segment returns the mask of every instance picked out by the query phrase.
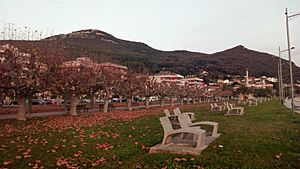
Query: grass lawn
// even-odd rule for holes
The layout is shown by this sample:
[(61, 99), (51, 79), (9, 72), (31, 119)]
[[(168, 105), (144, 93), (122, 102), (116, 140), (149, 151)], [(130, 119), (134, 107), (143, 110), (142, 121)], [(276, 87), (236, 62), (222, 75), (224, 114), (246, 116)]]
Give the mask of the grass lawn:
[[(300, 168), (300, 115), (291, 113), (288, 109), (279, 105), (278, 101), (272, 101), (261, 104), (256, 107), (246, 107), (244, 116), (225, 116), (221, 113), (213, 112), (209, 112), (208, 109), (197, 109), (192, 111), (197, 112), (197, 119), (219, 122), (219, 131), (222, 135), (198, 156), (167, 154), (147, 154), (148, 148), (162, 141), (163, 131), (158, 119), (159, 115), (155, 115), (140, 117), (135, 119), (119, 120), (111, 120), (101, 123), (83, 123), (86, 125), (78, 125), (75, 127), (63, 127), (64, 121), (60, 120), (55, 121), (55, 118), (41, 118), (20, 122), (14, 120), (4, 121), (0, 121), (0, 128), (2, 132), (0, 136), (0, 168), (65, 168), (69, 167), (78, 168), (151, 168), (231, 168), (279, 168), (283, 169), (294, 168)], [(47, 122), (51, 120), (51, 125)], [(75, 117), (74, 119), (83, 117)]]

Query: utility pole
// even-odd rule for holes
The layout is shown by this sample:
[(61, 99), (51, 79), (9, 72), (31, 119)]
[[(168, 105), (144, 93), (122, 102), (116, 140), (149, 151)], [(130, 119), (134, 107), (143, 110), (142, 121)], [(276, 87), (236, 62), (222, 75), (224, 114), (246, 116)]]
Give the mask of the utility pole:
[[(279, 65), (280, 79), (281, 93), (282, 101), (284, 99), (284, 86), (282, 74), (282, 64), (281, 55), (280, 46), (279, 49)], [(280, 102), (282, 103), (284, 102)]]
[[(282, 99), (283, 101), (285, 97), (285, 92), (284, 88), (285, 89), (283, 81), (282, 70), (282, 64), (281, 53), (283, 52), (287, 52), (288, 50), (289, 49), (281, 50), (279, 46), (279, 56), (278, 54), (279, 58), (279, 62), (278, 60), (279, 64), (279, 71), (278, 69), (279, 73), (279, 78), (281, 89), (282, 95), (281, 93)], [(295, 47), (291, 47), (290, 50), (296, 49), (295, 48)]]
[(289, 17), (293, 17), (299, 15), (300, 13), (295, 15), (289, 16), (288, 15), (288, 11), (286, 7), (286, 13), (285, 11), (286, 19), (286, 26), (287, 36), (288, 52), (289, 61), (290, 71), (290, 79), (291, 83), (290, 81), (291, 91), (291, 101), (292, 111), (294, 114), (294, 94), (293, 79), (292, 66), (291, 57), (290, 38), (289, 29), (289, 25), (288, 20), (289, 22)]
[(282, 94), (282, 89), (281, 78), (280, 65), (281, 67), (280, 63), (281, 57), (280, 46), (279, 48), (278, 63), (278, 85), (279, 99), (281, 105), (282, 103), (282, 97), (283, 99)]

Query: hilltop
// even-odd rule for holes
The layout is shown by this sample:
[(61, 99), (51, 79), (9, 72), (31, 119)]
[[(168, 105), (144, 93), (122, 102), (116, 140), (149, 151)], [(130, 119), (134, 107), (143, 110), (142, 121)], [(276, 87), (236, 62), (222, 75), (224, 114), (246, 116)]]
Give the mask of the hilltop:
[[(152, 73), (156, 73), (163, 69), (168, 70), (185, 75), (192, 74), (198, 74), (205, 70), (210, 72), (210, 76), (217, 77), (215, 76), (221, 77), (228, 74), (233, 75), (244, 75), (246, 68), (248, 68), (252, 76), (277, 76), (277, 57), (270, 54), (249, 49), (241, 45), (219, 52), (211, 54), (207, 54), (198, 52), (193, 52), (181, 50), (171, 51), (164, 51), (155, 49), (143, 43), (119, 39), (103, 31), (92, 29), (76, 31), (68, 34), (62, 34), (49, 37), (39, 41), (35, 41), (34, 43), (43, 47), (47, 47), (56, 48), (62, 45), (71, 57), (79, 57), (82, 52), (83, 51), (97, 61), (107, 61), (115, 63), (122, 64), (140, 71), (148, 71)], [(299, 79), (300, 75), (300, 69), (294, 64), (294, 69), (295, 79)], [(26, 41), (9, 41), (16, 45), (20, 45), (26, 43)], [(9, 42), (7, 41), (0, 41), (1, 44)]]

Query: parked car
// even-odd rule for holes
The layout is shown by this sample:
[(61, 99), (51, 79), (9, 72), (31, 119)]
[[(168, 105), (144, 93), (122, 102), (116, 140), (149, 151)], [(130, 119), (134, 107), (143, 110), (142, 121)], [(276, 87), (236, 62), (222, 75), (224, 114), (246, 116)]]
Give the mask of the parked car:
[(120, 102), (122, 100), (118, 97), (113, 98), (111, 99), (113, 103), (114, 102)]
[(151, 96), (149, 99), (149, 101), (155, 101), (159, 100), (159, 97), (157, 96)]
[(18, 101), (16, 100), (11, 100), (10, 105), (18, 105)]
[(117, 95), (113, 95), (115, 96), (112, 96), (111, 101), (114, 102), (126, 102), (126, 97), (121, 96)]
[(142, 98), (138, 96), (134, 96), (133, 99), (135, 102), (140, 102), (144, 101), (143, 98)]
[(56, 103), (56, 105), (62, 105), (64, 101), (64, 99), (54, 99)]
[(183, 98), (183, 102), (185, 102), (185, 103), (189, 101), (190, 102), (193, 100), (190, 98)]
[(32, 105), (45, 105), (46, 103), (47, 102), (41, 99), (32, 99), (31, 101)]
[(98, 99), (97, 98), (96, 103), (104, 103), (104, 99)]
[(46, 99), (45, 101), (47, 105), (56, 105), (57, 103), (55, 99)]
[(90, 103), (90, 100), (88, 99), (81, 99), (77, 102), (80, 104), (86, 104)]

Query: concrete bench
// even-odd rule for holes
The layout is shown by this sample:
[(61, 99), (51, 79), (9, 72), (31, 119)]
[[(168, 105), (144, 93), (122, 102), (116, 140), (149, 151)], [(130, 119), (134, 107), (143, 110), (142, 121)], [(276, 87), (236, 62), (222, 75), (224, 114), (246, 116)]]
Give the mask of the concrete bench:
[[(77, 106), (76, 104), (77, 110), (77, 112), (81, 112), (79, 111), (83, 110), (83, 112), (88, 112), (89, 108), (87, 105), (88, 104), (78, 104)], [(66, 106), (67, 111), (69, 112), (71, 108), (71, 106), (72, 105), (68, 104)]]
[[(115, 110), (115, 105), (114, 107), (113, 103), (109, 103), (108, 106), (108, 110), (111, 110), (109, 111), (114, 110)], [(104, 108), (104, 104), (102, 103), (100, 104), (99, 105), (99, 111), (102, 111)]]

